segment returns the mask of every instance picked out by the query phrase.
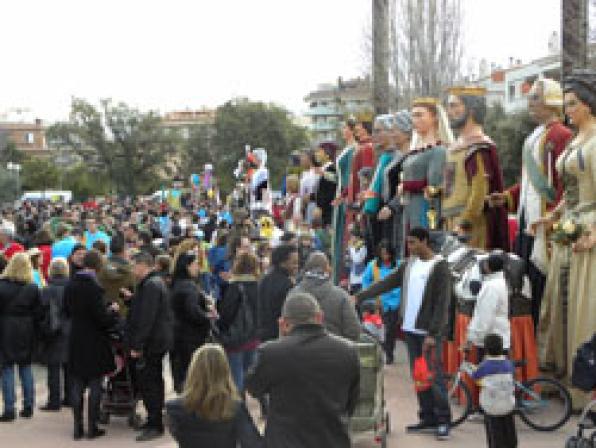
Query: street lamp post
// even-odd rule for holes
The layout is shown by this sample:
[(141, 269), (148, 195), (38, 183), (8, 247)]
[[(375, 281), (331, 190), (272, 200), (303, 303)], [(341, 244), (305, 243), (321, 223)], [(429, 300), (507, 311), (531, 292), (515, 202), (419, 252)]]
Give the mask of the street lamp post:
[(15, 172), (16, 186), (15, 184), (16, 189), (15, 194), (16, 192), (16, 199), (18, 199), (20, 195), (19, 196), (20, 188), (20, 175), (21, 165), (17, 163), (9, 162), (7, 164), (7, 168), (9, 171), (13, 171)]

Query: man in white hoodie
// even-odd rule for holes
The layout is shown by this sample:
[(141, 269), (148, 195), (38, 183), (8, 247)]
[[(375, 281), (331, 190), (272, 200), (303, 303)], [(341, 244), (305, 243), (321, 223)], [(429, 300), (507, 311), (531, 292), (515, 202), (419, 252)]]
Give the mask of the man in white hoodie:
[(475, 309), (467, 333), (468, 346), (473, 345), (484, 349), (484, 339), (489, 334), (497, 334), (503, 339), (503, 348), (507, 353), (510, 348), (509, 292), (503, 271), (504, 259), (501, 253), (492, 253), (488, 258), (481, 262), (481, 268), (483, 272), (483, 279), (482, 286), (478, 294)]

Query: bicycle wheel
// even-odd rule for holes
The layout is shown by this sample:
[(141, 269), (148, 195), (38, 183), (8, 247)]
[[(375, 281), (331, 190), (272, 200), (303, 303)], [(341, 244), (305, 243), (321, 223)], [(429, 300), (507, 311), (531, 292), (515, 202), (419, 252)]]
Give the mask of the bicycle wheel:
[(569, 393), (565, 387), (557, 381), (549, 378), (536, 378), (526, 382), (520, 387), (516, 388), (516, 393), (517, 411), (524, 422), (532, 428), (538, 431), (553, 431), (561, 427), (569, 420), (572, 411), (571, 398)]
[(454, 383), (457, 379), (457, 377), (451, 376), (446, 376), (446, 384), (448, 396), (448, 400), (451, 411), (451, 427), (456, 427), (465, 421), (471, 413), (473, 404), (472, 403), (472, 398), (471, 393), (467, 385), (460, 379), (455, 385)]

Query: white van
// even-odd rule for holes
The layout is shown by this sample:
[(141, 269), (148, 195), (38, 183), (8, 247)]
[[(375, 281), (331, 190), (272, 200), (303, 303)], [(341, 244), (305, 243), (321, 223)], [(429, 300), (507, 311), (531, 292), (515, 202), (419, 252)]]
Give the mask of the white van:
[(23, 194), (20, 201), (41, 201), (62, 202), (68, 202), (72, 201), (72, 191), (48, 190), (42, 191), (28, 191)]

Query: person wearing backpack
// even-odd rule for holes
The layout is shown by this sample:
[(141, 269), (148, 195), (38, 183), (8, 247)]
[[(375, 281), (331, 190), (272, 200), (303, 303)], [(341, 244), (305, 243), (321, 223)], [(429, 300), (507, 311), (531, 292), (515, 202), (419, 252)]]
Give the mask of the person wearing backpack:
[[(70, 381), (68, 369), (68, 344), (71, 323), (65, 309), (64, 296), (64, 290), (69, 280), (69, 266), (66, 258), (58, 257), (52, 260), (48, 270), (49, 276), (48, 285), (41, 292), (41, 300), (45, 313), (41, 328), (45, 343), (45, 353), (47, 365), (47, 377), (48, 399), (47, 404), (41, 407), (41, 411), (59, 411), (62, 405), (69, 405)], [(63, 382), (63, 396), (61, 402), (61, 371)]]
[(485, 337), (483, 343), (486, 355), (478, 367), (471, 375), (472, 379), (478, 381), (481, 387), (480, 398), (480, 404), (485, 416), (485, 425), (488, 448), (514, 448), (518, 447), (514, 413), (515, 406), (514, 383), (514, 365), (504, 354), (502, 336), (492, 333)]
[(240, 393), (244, 392), (244, 376), (253, 363), (256, 349), (259, 344), (257, 333), (258, 299), (258, 261), (255, 255), (248, 253), (241, 253), (236, 257), (231, 272), (230, 284), (222, 299), (218, 301), (217, 307), (220, 318), (218, 323), (220, 331), (220, 341), (225, 348), (234, 380)]

